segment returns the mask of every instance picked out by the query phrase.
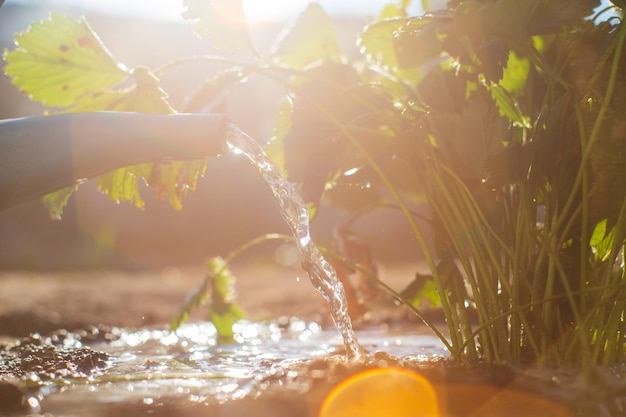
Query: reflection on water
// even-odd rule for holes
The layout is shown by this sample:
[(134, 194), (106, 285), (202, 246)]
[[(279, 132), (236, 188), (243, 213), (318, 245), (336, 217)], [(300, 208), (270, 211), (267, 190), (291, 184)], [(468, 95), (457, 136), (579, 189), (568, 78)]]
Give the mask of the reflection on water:
[[(91, 416), (101, 415), (103, 409), (118, 403), (140, 403), (146, 405), (166, 401), (179, 401), (183, 403), (222, 403), (228, 400), (260, 395), (272, 380), (281, 379), (297, 381), (299, 365), (303, 365), (313, 360), (343, 353), (343, 341), (336, 332), (324, 330), (316, 323), (293, 318), (265, 323), (241, 321), (234, 327), (237, 344), (217, 345), (217, 332), (211, 323), (200, 323), (184, 325), (175, 333), (165, 329), (145, 329), (134, 331), (117, 329), (117, 340), (89, 346), (93, 349), (107, 353), (110, 357), (110, 367), (84, 380), (52, 381), (42, 387), (42, 411), (51, 413), (56, 416), (70, 415)], [(411, 333), (405, 330), (396, 332), (374, 329), (358, 333), (362, 345), (370, 351), (384, 351), (394, 356), (417, 360), (448, 355), (437, 338), (428, 334)], [(76, 348), (81, 344), (80, 339), (69, 336), (66, 340), (75, 340)], [(304, 386), (303, 393), (310, 387)]]

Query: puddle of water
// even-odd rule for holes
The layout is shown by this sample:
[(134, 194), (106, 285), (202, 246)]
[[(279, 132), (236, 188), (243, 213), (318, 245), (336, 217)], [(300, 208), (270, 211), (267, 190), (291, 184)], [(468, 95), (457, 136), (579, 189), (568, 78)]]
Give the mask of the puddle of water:
[[(181, 404), (213, 404), (260, 395), (272, 379), (281, 378), (296, 380), (297, 374), (294, 366), (343, 353), (343, 340), (335, 331), (322, 330), (317, 323), (293, 319), (286, 322), (240, 322), (234, 327), (237, 344), (218, 345), (216, 330), (211, 323), (184, 324), (176, 333), (163, 329), (144, 329), (136, 331), (117, 330), (117, 339), (111, 342), (89, 345), (92, 349), (107, 353), (110, 359), (109, 367), (83, 379), (67, 379), (42, 382), (39, 388), (41, 411), (58, 417), (69, 416), (95, 417), (101, 415), (108, 408), (131, 403), (148, 405), (166, 402)], [(375, 330), (359, 333), (362, 346), (371, 351), (383, 351), (397, 357), (415, 360), (424, 360), (447, 355), (447, 351), (436, 337), (426, 333)], [(69, 334), (63, 345), (68, 348), (81, 348), (83, 343)]]
[[(316, 323), (293, 318), (266, 322), (238, 322), (234, 329), (237, 343), (218, 346), (216, 328), (210, 323), (185, 324), (175, 333), (163, 328), (153, 328), (136, 330), (114, 329), (90, 343), (79, 334), (68, 333), (54, 341), (55, 346), (69, 350), (90, 349), (108, 354), (108, 365), (81, 377), (66, 376), (38, 379), (31, 374), (13, 378), (4, 375), (4, 379), (30, 392), (33, 409), (14, 416), (35, 417), (35, 412), (46, 417), (101, 417), (150, 415), (160, 417), (201, 415), (228, 416), (246, 415), (251, 412), (259, 416), (284, 416), (307, 415), (307, 401), (322, 401), (316, 395), (336, 385), (353, 371), (364, 368), (356, 361), (346, 363), (342, 337), (335, 331), (323, 329)], [(626, 400), (623, 378), (624, 369), (600, 369), (592, 381), (575, 372), (540, 369), (494, 369), (482, 366), (441, 367), (437, 359), (450, 357), (441, 341), (427, 329), (410, 325), (392, 329), (381, 327), (357, 331), (361, 346), (368, 352), (365, 357), (377, 360), (364, 367), (379, 364), (390, 359), (421, 373), (435, 383), (447, 410), (446, 416), (510, 416), (543, 415), (570, 417), (581, 415), (622, 416)], [(567, 404), (585, 412), (569, 413), (559, 404)], [(39, 346), (48, 347), (53, 339), (42, 337)]]

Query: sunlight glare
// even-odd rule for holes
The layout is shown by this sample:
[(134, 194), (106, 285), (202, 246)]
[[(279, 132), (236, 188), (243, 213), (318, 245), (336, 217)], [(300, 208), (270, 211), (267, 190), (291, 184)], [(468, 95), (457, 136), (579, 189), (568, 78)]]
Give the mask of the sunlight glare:
[[(244, 11), (250, 25), (290, 21), (294, 19), (312, 2), (319, 3), (331, 17), (347, 17), (360, 18), (376, 16), (390, 0), (370, 0), (364, 3), (360, 0), (242, 0)], [(59, 8), (78, 7), (84, 10), (89, 10), (114, 15), (118, 15), (165, 21), (184, 21), (181, 14), (187, 9), (184, 5), (184, 0), (106, 0), (48, 0), (45, 4)], [(5, 0), (6, 5), (15, 4), (32, 5), (45, 3), (40, 0)], [(420, 2), (413, 1), (409, 8), (413, 14), (421, 11)]]
[(75, 5), (90, 10), (106, 13), (114, 14), (158, 20), (171, 21), (182, 21), (183, 19), (181, 15), (185, 8), (182, 0), (109, 0), (105, 1), (97, 0), (54, 0), (50, 4), (62, 6)]
[(278, 5), (279, 2), (271, 2), (255, 0), (243, 0), (243, 6), (246, 17), (250, 23), (266, 23), (274, 21), (288, 20), (298, 15), (303, 10), (309, 2), (309, 0), (291, 0), (282, 4)]

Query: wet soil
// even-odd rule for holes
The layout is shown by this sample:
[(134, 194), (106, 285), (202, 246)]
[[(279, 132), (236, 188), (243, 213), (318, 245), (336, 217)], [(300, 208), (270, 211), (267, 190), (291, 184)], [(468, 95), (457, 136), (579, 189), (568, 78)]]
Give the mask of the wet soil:
[[(0, 273), (0, 415), (22, 415), (41, 412), (37, 390), (40, 382), (84, 379), (106, 372), (108, 355), (98, 351), (98, 344), (114, 340), (118, 334), (118, 327), (141, 328), (148, 326), (166, 326), (187, 295), (202, 280), (202, 271), (169, 269), (161, 271), (131, 274), (106, 271), (62, 273)], [(626, 386), (618, 376), (599, 373), (596, 377), (597, 385), (569, 383), (566, 390), (557, 380), (539, 385), (531, 374), (522, 369), (483, 367), (467, 368), (440, 360), (433, 362), (404, 361), (380, 352), (359, 363), (349, 364), (338, 354), (284, 367), (268, 364), (270, 368), (256, 393), (224, 402), (207, 400), (200, 403), (164, 397), (149, 403), (138, 401), (119, 401), (88, 412), (90, 416), (236, 416), (315, 417), (325, 396), (346, 377), (370, 367), (399, 366), (415, 370), (426, 376), (436, 388), (443, 415), (450, 417), (541, 416), (572, 417), (585, 415), (614, 416), (625, 415)], [(323, 299), (314, 291), (301, 271), (288, 269), (280, 271), (258, 265), (253, 267), (232, 267), (238, 278), (239, 300), (252, 320), (292, 315), (329, 325), (329, 319)], [(390, 276), (405, 277), (413, 271), (409, 265), (382, 271)], [(385, 316), (394, 320), (408, 320), (407, 312), (395, 310)], [(207, 317), (197, 311), (190, 320), (202, 320)], [(606, 385), (614, 387), (612, 394), (607, 392)]]

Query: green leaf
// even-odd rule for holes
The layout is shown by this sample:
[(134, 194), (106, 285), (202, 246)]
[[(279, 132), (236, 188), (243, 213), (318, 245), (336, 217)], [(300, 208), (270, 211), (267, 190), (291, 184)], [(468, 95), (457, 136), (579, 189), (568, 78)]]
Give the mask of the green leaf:
[(208, 296), (208, 288), (210, 281), (211, 275), (207, 275), (201, 284), (189, 293), (186, 298), (178, 313), (174, 316), (170, 322), (170, 329), (175, 331), (183, 324), (187, 321), (192, 310), (199, 307), (205, 303)]
[(399, 5), (391, 3), (385, 5), (381, 11), (378, 16), (378, 21), (383, 20), (397, 18), (406, 17), (406, 10)]
[(456, 156), (461, 164), (456, 169), (462, 176), (479, 180), (483, 180), (487, 178), (485, 163), (491, 157), (503, 151), (504, 129), (505, 121), (499, 117), (487, 93), (483, 88), (474, 92), (465, 104), (460, 117), (448, 122), (454, 124), (453, 133), (449, 139), (454, 147)]
[(406, 17), (408, 13), (407, 10), (412, 0), (401, 0), (394, 3), (389, 3), (384, 6), (382, 10), (379, 14), (377, 20), (383, 20), (393, 18), (402, 17)]
[(327, 116), (331, 114), (338, 118), (344, 119), (339, 113), (347, 113), (351, 109), (341, 103), (344, 86), (354, 85), (359, 80), (356, 72), (350, 66), (328, 63), (322, 66), (314, 68), (304, 73), (293, 100), (293, 109), (290, 115), (291, 122), (284, 138), (282, 149), (284, 153), (284, 169), (290, 180), (300, 185), (305, 201), (318, 203), (323, 191), (324, 185), (335, 169), (336, 147), (337, 126)]
[(253, 49), (248, 27), (241, 0), (184, 0), (183, 5), (187, 8), (182, 15), (185, 19), (198, 21), (195, 31), (196, 35), (203, 38), (208, 38), (213, 46), (222, 50), (235, 51), (252, 51)]
[(211, 312), (209, 315), (210, 320), (217, 329), (218, 337), (218, 344), (226, 344), (234, 342), (234, 336), (233, 325), (244, 317), (245, 313), (242, 309), (235, 305), (234, 304), (226, 313), (218, 314)]
[[(153, 172), (154, 163), (125, 167), (104, 174), (97, 178), (97, 189), (115, 203), (129, 202), (139, 209), (143, 209), (145, 205), (139, 191), (140, 180), (146, 181), (151, 180), (150, 184), (162, 196), (168, 194), (170, 203), (177, 211), (182, 208), (180, 198), (189, 188), (186, 184), (178, 181), (181, 171), (189, 172), (193, 182), (200, 171), (195, 167), (190, 169), (192, 162), (181, 162), (163, 167), (156, 176)], [(165, 114), (175, 112), (165, 100), (166, 94), (158, 85), (159, 80), (145, 68), (140, 67), (133, 70), (132, 75), (137, 85), (121, 91), (111, 91), (100, 93), (87, 93), (76, 98), (76, 104), (65, 111), (74, 112), (108, 111)], [(50, 211), (50, 215), (56, 218), (61, 216), (64, 204), (51, 204), (60, 200), (53, 195), (43, 200)], [(66, 200), (77, 187), (68, 188)]]
[(510, 120), (514, 125), (530, 129), (531, 125), (529, 118), (523, 114), (516, 101), (510, 93), (500, 85), (492, 82), (489, 88), (493, 98), (498, 108), (500, 114)]
[(291, 118), (293, 110), (292, 102), (289, 100), (284, 100), (278, 108), (276, 119), (274, 126), (274, 132), (268, 144), (263, 149), (272, 162), (278, 166), (284, 174), (285, 169), (284, 141), (292, 126), (292, 122)]
[[(278, 166), (282, 173), (286, 176), (285, 165), (285, 153), (284, 151), (285, 139), (292, 127), (292, 116), (293, 108), (291, 100), (286, 100), (278, 107), (277, 115), (274, 127), (274, 132), (268, 144), (264, 147), (264, 151), (273, 163)], [(311, 202), (307, 202), (306, 205), (307, 210), (310, 221), (313, 221), (317, 212), (317, 205)]]
[[(64, 112), (114, 111), (166, 114), (175, 112), (167, 103), (165, 92), (159, 88), (159, 80), (146, 68), (140, 67), (133, 70), (131, 75), (136, 85), (122, 90), (112, 90), (113, 86), (129, 76), (112, 58), (84, 20), (78, 21), (53, 12), (48, 20), (35, 24), (27, 31), (16, 36), (17, 50), (5, 54), (7, 75), (13, 76), (13, 81), (35, 100), (39, 100), (49, 106), (65, 107)], [(144, 203), (139, 193), (138, 184), (140, 180), (153, 179), (153, 186), (164, 195), (167, 190), (170, 202), (175, 209), (181, 209), (180, 199), (195, 182), (197, 175), (203, 171), (203, 162), (182, 162), (164, 167), (157, 177), (152, 174), (153, 164), (125, 167), (103, 175), (98, 180), (98, 188), (114, 202), (128, 201), (139, 208), (144, 208)], [(43, 198), (52, 218), (60, 218), (69, 197), (77, 187), (73, 185)]]
[(108, 196), (111, 201), (118, 203), (124, 201), (129, 202), (139, 209), (143, 209), (145, 205), (139, 191), (139, 181), (143, 180), (156, 192), (158, 197), (162, 199), (167, 199), (171, 207), (178, 211), (182, 210), (182, 199), (186, 196), (187, 192), (195, 190), (198, 177), (204, 175), (207, 162), (203, 159), (190, 161), (172, 161), (153, 164), (144, 164), (121, 168), (99, 176), (97, 184), (98, 190)]
[(596, 260), (605, 261), (612, 251), (615, 232), (615, 227), (612, 227), (609, 232), (607, 229), (607, 219), (604, 219), (597, 223), (593, 231), (589, 244)]
[(18, 47), (13, 51), (4, 53), (6, 63), (5, 74), (13, 78), (13, 83), (32, 99), (48, 106), (65, 107), (72, 105), (78, 97), (86, 93), (96, 93), (103, 92), (125, 79), (128, 74), (112, 57), (84, 19), (76, 20), (60, 14), (52, 13), (49, 19), (34, 24), (26, 31), (16, 35), (15, 40)]
[(50, 217), (54, 220), (61, 220), (63, 210), (73, 192), (77, 190), (78, 184), (73, 186), (64, 188), (52, 193), (45, 195), (43, 199), (44, 204), (48, 209)]
[(159, 86), (159, 79), (155, 76), (146, 68), (142, 67), (138, 67), (132, 71), (132, 75), (135, 82), (134, 86), (123, 90), (98, 93), (87, 93), (77, 97), (76, 104), (67, 110), (67, 112), (115, 111), (118, 112), (133, 112), (157, 114), (170, 114), (175, 112), (170, 106), (166, 100), (167, 95)]
[(599, 245), (604, 239), (606, 235), (606, 227), (607, 219), (603, 219), (603, 220), (596, 224), (589, 243), (591, 247)]
[(432, 276), (416, 273), (415, 278), (400, 294), (403, 299), (416, 307), (422, 307), (424, 301), (428, 301), (428, 307), (433, 309), (442, 307), (441, 299), (437, 290), (436, 285)]
[(503, 89), (512, 94), (521, 93), (525, 87), (529, 72), (530, 66), (528, 59), (519, 57), (514, 51), (510, 51), (506, 67), (503, 72), (502, 78), (499, 82), (499, 84)]
[(309, 219), (312, 221), (315, 219), (317, 212), (318, 206), (315, 204), (311, 202), (307, 203), (306, 202), (306, 207)]
[(223, 109), (226, 105), (226, 97), (228, 96), (229, 90), (233, 88), (235, 84), (243, 81), (247, 74), (237, 69), (230, 69), (220, 73), (204, 82), (192, 95), (186, 104), (184, 110), (186, 112), (206, 112), (217, 113), (224, 112)]
[(299, 184), (305, 201), (318, 203), (324, 191), (337, 176), (349, 169), (363, 165), (363, 155), (355, 150), (345, 133), (350, 133), (352, 140), (359, 141), (363, 147), (368, 149), (368, 153), (389, 153), (386, 143), (380, 139), (385, 137), (384, 129), (389, 129), (390, 124), (398, 122), (398, 111), (394, 106), (393, 98), (389, 91), (380, 86), (362, 85), (358, 74), (352, 66), (328, 63), (305, 72), (302, 77), (307, 80), (298, 84), (293, 102), (293, 111), (291, 115), (291, 125), (284, 139), (284, 150), (285, 169), (291, 180)]
[(99, 191), (106, 195), (113, 202), (118, 203), (125, 201), (129, 202), (139, 209), (143, 209), (145, 205), (140, 195), (138, 187), (138, 180), (145, 177), (146, 173), (151, 171), (152, 164), (144, 164), (135, 166), (121, 168), (102, 175), (97, 179), (97, 187)]
[[(145, 182), (153, 189), (161, 199), (166, 199), (175, 210), (182, 210), (182, 198), (191, 190), (195, 189), (198, 176), (203, 176), (206, 166), (206, 161), (202, 159), (189, 161), (174, 161), (158, 163), (149, 163), (125, 167), (106, 173), (97, 178), (97, 189), (115, 203), (127, 202), (142, 210), (145, 206), (139, 190), (140, 182)], [(147, 68), (139, 67), (132, 72), (136, 85), (125, 90), (83, 95), (78, 98), (76, 104), (66, 112), (110, 111), (167, 114), (174, 112), (165, 99), (167, 94), (158, 86), (159, 81)], [(45, 197), (44, 202), (49, 209), (51, 217), (60, 218), (64, 204), (61, 197), (67, 198), (78, 187), (72, 187)], [(56, 195), (62, 192), (67, 194)]]
[(220, 257), (214, 257), (207, 260), (207, 275), (204, 281), (188, 295), (178, 314), (170, 321), (170, 328), (175, 331), (187, 320), (191, 311), (209, 301), (208, 312), (210, 319), (215, 326), (218, 333), (218, 343), (233, 342), (233, 325), (245, 316), (244, 310), (235, 303), (236, 293), (234, 286), (236, 279), (229, 269), (226, 261)]
[(408, 20), (399, 18), (379, 21), (366, 27), (357, 39), (357, 43), (367, 60), (381, 66), (387, 68), (394, 77), (386, 77), (380, 81), (388, 87), (400, 91), (408, 86), (406, 85), (415, 86), (422, 77), (421, 71), (417, 69), (402, 69), (399, 64), (397, 55), (395, 37), (396, 31), (404, 25)]
[(399, 65), (395, 47), (394, 33), (406, 23), (408, 19), (402, 18), (397, 18), (378, 21), (365, 27), (358, 37), (357, 43), (360, 48), (361, 53), (370, 61), (391, 68), (397, 68)]
[(537, 7), (537, 3), (543, 0), (502, 0), (486, 3), (474, 0), (462, 1), (456, 10), (448, 32), (450, 36), (455, 37), (466, 35), (472, 38), (478, 38), (491, 40), (496, 39), (506, 40), (520, 46), (528, 35), (528, 26), (533, 14)]
[(439, 15), (430, 15), (422, 17), (408, 19), (405, 24), (394, 33), (393, 41), (396, 52), (398, 64), (401, 68), (414, 68), (428, 63), (439, 58), (443, 52), (441, 44), (445, 36), (442, 33), (442, 28), (446, 23), (448, 19), (448, 15), (440, 13)]
[(151, 172), (148, 180), (148, 185), (156, 191), (159, 197), (163, 199), (166, 195), (171, 207), (178, 211), (182, 210), (182, 199), (186, 196), (187, 192), (195, 190), (198, 176), (203, 176), (206, 168), (206, 160), (185, 161), (178, 161), (164, 162), (156, 165)]
[[(529, 31), (531, 35), (538, 35), (556, 33), (562, 32), (564, 29), (579, 25), (584, 23), (587, 17), (591, 16), (593, 11), (598, 5), (598, 0), (579, 0), (575, 1), (567, 0), (553, 0), (549, 1), (533, 0), (537, 3), (537, 7), (533, 11), (532, 19), (530, 23)], [(508, 0), (514, 3), (526, 3), (515, 0)]]
[(211, 320), (216, 327), (220, 341), (225, 343), (233, 340), (233, 325), (244, 317), (244, 312), (242, 308), (235, 303), (236, 293), (234, 286), (236, 281), (235, 277), (229, 269), (225, 260), (220, 257), (213, 257), (207, 263), (207, 267), (209, 271), (211, 294), (211, 301), (208, 308)]
[(299, 17), (287, 33), (279, 40), (274, 57), (277, 63), (290, 67), (302, 69), (311, 64), (326, 61), (340, 62), (343, 55), (338, 43), (333, 23), (321, 6), (316, 3), (310, 3), (303, 13)]

